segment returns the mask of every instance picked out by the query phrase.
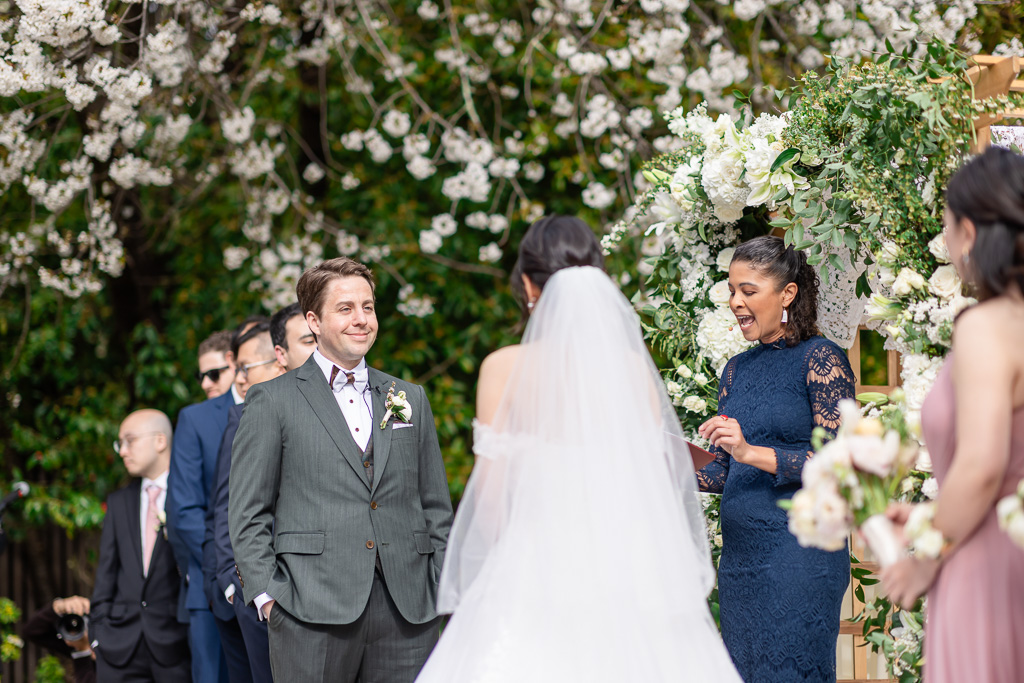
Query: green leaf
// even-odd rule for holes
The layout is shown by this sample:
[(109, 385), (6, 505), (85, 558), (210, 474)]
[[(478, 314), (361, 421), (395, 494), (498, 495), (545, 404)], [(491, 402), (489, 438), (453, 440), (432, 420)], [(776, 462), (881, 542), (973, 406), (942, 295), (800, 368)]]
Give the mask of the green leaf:
[(770, 171), (774, 172), (791, 160), (797, 157), (800, 153), (799, 149), (791, 147), (781, 152), (772, 164)]

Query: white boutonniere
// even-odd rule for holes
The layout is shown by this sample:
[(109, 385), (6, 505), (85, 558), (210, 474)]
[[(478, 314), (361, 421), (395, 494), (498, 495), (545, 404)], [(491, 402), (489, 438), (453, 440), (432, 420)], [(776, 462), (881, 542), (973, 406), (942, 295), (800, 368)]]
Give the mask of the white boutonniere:
[(389, 388), (385, 403), (386, 412), (379, 427), (383, 430), (386, 426), (389, 419), (393, 416), (398, 420), (404, 423), (411, 423), (411, 406), (404, 391), (395, 392), (395, 384), (393, 381)]
[(157, 513), (158, 524), (156, 528), (158, 534), (162, 532), (165, 541), (167, 540), (166, 517), (166, 513), (162, 510), (158, 510)]

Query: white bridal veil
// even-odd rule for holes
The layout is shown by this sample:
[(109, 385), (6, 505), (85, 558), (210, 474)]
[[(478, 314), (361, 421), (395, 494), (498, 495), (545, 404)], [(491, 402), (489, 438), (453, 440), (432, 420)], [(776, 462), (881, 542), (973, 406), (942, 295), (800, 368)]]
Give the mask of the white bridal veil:
[(738, 680), (708, 612), (706, 598), (714, 579), (692, 463), (676, 415), (642, 339), (639, 321), (631, 305), (601, 269), (575, 266), (555, 273), (547, 283), (527, 327), (518, 358), (492, 425), (477, 425), (475, 439), (476, 462), (452, 528), (439, 588), (439, 611), (456, 612), (421, 676), (421, 681), (627, 681)]

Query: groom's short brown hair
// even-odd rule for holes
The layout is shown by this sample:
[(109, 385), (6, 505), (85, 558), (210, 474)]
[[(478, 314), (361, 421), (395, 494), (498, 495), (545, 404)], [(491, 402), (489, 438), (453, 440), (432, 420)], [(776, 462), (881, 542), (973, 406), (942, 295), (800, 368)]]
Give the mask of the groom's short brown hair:
[(370, 269), (365, 265), (347, 257), (339, 257), (322, 262), (316, 266), (305, 271), (300, 278), (296, 286), (296, 291), (298, 302), (304, 316), (309, 311), (314, 312), (318, 317), (322, 316), (322, 309), (327, 287), (333, 280), (344, 277), (356, 276), (364, 278), (370, 284), (371, 292), (375, 292), (375, 283)]

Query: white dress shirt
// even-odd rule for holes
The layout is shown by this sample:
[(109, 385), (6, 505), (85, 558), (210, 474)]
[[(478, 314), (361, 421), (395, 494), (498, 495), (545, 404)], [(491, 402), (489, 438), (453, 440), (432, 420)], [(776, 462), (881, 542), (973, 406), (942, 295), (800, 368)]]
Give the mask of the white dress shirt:
[[(347, 371), (343, 368), (336, 375), (332, 391), (356, 444), (365, 451), (372, 432), (373, 419), (365, 359), (361, 359), (355, 368)], [(315, 361), (323, 373), (326, 381), (330, 382), (331, 373), (336, 364), (324, 357), (317, 348), (312, 354)], [(260, 620), (264, 619), (263, 606), (274, 599), (265, 591), (254, 599)], [(355, 372), (356, 380), (354, 384), (347, 384), (346, 372)], [(234, 591), (230, 595), (225, 595), (231, 602)]]
[[(361, 450), (365, 451), (372, 432), (373, 417), (367, 377), (367, 367), (365, 359), (361, 359), (358, 365), (351, 370), (341, 369), (336, 376), (332, 390), (353, 438)], [(329, 382), (335, 364), (320, 353), (318, 349), (313, 351), (313, 357)], [(346, 372), (355, 372), (356, 380), (354, 384), (347, 384)]]
[(230, 386), (230, 391), (235, 405), (244, 403), (244, 399), (239, 393), (237, 389), (237, 385), (233, 382)]
[(146, 548), (146, 524), (149, 502), (149, 498), (147, 489), (150, 484), (155, 484), (161, 488), (161, 491), (157, 498), (158, 518), (164, 512), (166, 499), (168, 476), (168, 471), (166, 471), (154, 479), (143, 478), (141, 483), (140, 500), (140, 514), (141, 548)]

